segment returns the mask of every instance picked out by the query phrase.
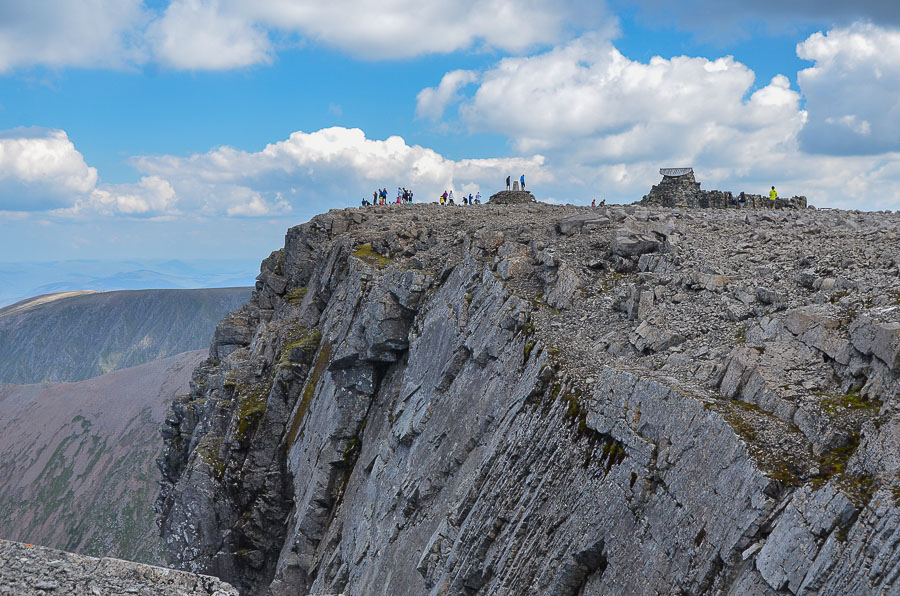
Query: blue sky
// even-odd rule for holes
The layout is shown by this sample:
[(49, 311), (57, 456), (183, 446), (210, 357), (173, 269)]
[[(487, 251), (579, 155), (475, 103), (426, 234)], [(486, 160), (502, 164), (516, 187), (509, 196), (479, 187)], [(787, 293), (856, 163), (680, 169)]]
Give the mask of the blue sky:
[(260, 259), (282, 244), (285, 229), (329, 208), (355, 206), (376, 187), (411, 187), (419, 200), (431, 200), (446, 188), (489, 195), (500, 188), (506, 175), (525, 173), (538, 199), (587, 205), (595, 196), (622, 203), (637, 200), (658, 180), (658, 167), (691, 165), (705, 188), (759, 193), (774, 183), (783, 195), (805, 194), (815, 206), (900, 210), (900, 6), (896, 2), (815, 0), (738, 2), (691, 0), (681, 3), (568, 0), (436, 0), (432, 2), (347, 0), (320, 3), (285, 0), (47, 0), (25, 3), (0, 0), (0, 262), (27, 262), (78, 259)]

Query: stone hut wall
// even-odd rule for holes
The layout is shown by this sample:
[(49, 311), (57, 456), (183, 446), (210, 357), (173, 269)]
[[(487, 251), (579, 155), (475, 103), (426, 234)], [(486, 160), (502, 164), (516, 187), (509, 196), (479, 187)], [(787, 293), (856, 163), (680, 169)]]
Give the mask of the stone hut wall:
[[(681, 176), (664, 176), (660, 183), (652, 187), (650, 192), (641, 199), (640, 204), (660, 206), (670, 208), (682, 207), (695, 208), (738, 208), (738, 196), (729, 191), (710, 190), (702, 191), (692, 172)], [(760, 209), (803, 209), (807, 207), (807, 200), (805, 196), (797, 196), (786, 199), (779, 198), (774, 201), (763, 195), (744, 193), (745, 208)]]

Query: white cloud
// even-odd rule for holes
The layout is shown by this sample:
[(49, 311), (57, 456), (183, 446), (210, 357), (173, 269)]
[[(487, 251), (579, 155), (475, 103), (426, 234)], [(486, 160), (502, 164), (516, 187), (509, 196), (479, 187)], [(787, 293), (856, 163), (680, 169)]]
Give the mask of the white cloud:
[(283, 213), (290, 209), (306, 211), (341, 205), (356, 205), (363, 196), (370, 197), (374, 187), (387, 187), (392, 194), (398, 185), (414, 190), (418, 201), (431, 200), (447, 188), (481, 190), (485, 193), (501, 188), (506, 175), (525, 171), (532, 183), (549, 182), (553, 177), (543, 166), (543, 157), (449, 160), (429, 148), (407, 144), (401, 137), (393, 136), (383, 140), (368, 139), (362, 130), (333, 127), (309, 133), (298, 131), (285, 140), (268, 145), (260, 152), (246, 152), (224, 147), (185, 158), (173, 156), (147, 156), (134, 159), (132, 163), (142, 173), (170, 180), (183, 205), (207, 213), (225, 213), (232, 216), (256, 216)]
[(417, 95), (416, 113), (418, 117), (436, 120), (441, 118), (448, 104), (452, 101), (459, 101), (460, 97), (458, 93), (460, 89), (477, 80), (477, 73), (467, 70), (455, 70), (445, 74), (437, 88), (429, 87), (421, 90)]
[(798, 82), (807, 100), (809, 112), (809, 124), (801, 135), (802, 147), (809, 152), (836, 154), (874, 154), (900, 150), (900, 30), (859, 23), (849, 27), (815, 34), (797, 46), (798, 56), (816, 63), (798, 74)]
[(802, 125), (804, 114), (799, 108), (800, 94), (790, 89), (788, 80), (780, 75), (746, 99), (754, 80), (754, 72), (729, 56), (715, 60), (682, 56), (667, 59), (655, 56), (647, 64), (626, 59), (610, 42), (588, 35), (551, 51), (531, 57), (503, 59), (484, 75), (475, 95), (459, 109), (462, 117), (472, 130), (504, 133), (512, 138), (520, 151), (549, 150), (588, 151), (595, 159), (629, 161), (649, 159), (674, 159), (689, 162), (708, 150), (721, 151), (740, 136), (745, 142), (747, 133), (766, 132), (768, 140), (790, 138)]
[(86, 201), (79, 203), (78, 210), (92, 209), (107, 215), (117, 214), (130, 215), (155, 215), (174, 212), (178, 198), (170, 182), (156, 176), (146, 176), (135, 184), (110, 184), (102, 185), (92, 191)]
[(5, 2), (0, 5), (0, 72), (24, 66), (123, 68), (155, 61), (177, 70), (222, 70), (272, 62), (276, 49), (315, 42), (369, 60), (407, 58), (428, 54), (448, 53), (468, 49), (495, 49), (518, 52), (537, 45), (557, 43), (573, 30), (604, 29), (611, 35), (618, 22), (606, 12), (604, 3), (587, 0), (431, 0), (343, 0), (339, 2), (297, 2), (293, 0), (172, 0), (159, 10), (150, 9), (142, 0), (47, 0), (39, 2)]
[(75, 147), (64, 131), (38, 128), (17, 128), (0, 133), (0, 210), (15, 211), (35, 211), (67, 207), (92, 190), (96, 184), (98, 177), (96, 169), (87, 165), (81, 153)]
[(346, 0), (342, 2), (308, 2), (300, 3), (284, 0), (262, 3), (252, 0), (240, 0), (233, 3), (234, 8), (257, 22), (338, 48), (364, 58), (404, 58), (430, 53), (445, 53), (480, 45), (516, 52), (538, 44), (554, 43), (562, 39), (570, 28), (609, 27), (614, 21), (606, 12), (603, 3), (586, 0), (528, 0), (523, 2), (512, 0), (436, 0), (425, 2), (418, 0)]
[(249, 19), (229, 9), (228, 5), (216, 0), (174, 0), (166, 9), (163, 16), (148, 27), (147, 36), (159, 61), (176, 69), (197, 70), (221, 70), (241, 67), (270, 61), (271, 44), (266, 32)]
[(65, 67), (120, 67), (141, 60), (140, 30), (147, 17), (140, 0), (87, 0), (76, 2), (69, 0), (43, 0), (39, 2), (9, 1), (0, 3), (0, 73), (19, 67), (26, 67), (40, 64), (56, 68)]

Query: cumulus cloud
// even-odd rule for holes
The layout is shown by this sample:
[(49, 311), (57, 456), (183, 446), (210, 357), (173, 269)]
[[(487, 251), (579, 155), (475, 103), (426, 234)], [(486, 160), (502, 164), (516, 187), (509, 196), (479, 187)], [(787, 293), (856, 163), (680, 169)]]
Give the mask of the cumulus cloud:
[(167, 65), (178, 69), (195, 70), (220, 70), (241, 67), (270, 61), (271, 44), (266, 32), (245, 16), (216, 0), (174, 0), (166, 9), (162, 17), (149, 26), (147, 36), (158, 60)]
[(447, 105), (452, 101), (457, 101), (461, 98), (458, 93), (461, 88), (476, 81), (477, 77), (475, 72), (467, 70), (457, 70), (446, 73), (443, 77), (438, 87), (429, 87), (421, 90), (417, 96), (416, 115), (421, 118), (428, 118), (436, 121), (442, 117)]
[(797, 46), (797, 56), (815, 63), (812, 67), (802, 70), (798, 75), (798, 84), (806, 97), (809, 113), (809, 124), (801, 135), (802, 146), (806, 151), (839, 155), (854, 154), (874, 154), (900, 150), (900, 61), (900, 30), (859, 23), (852, 26), (815, 34)]
[(102, 185), (92, 191), (86, 201), (80, 202), (77, 206), (77, 210), (95, 210), (100, 213), (108, 215), (118, 214), (131, 215), (150, 215), (169, 214), (175, 212), (175, 206), (178, 200), (175, 191), (169, 182), (156, 176), (145, 176), (136, 184), (110, 184)]
[(57, 68), (73, 66), (106, 67), (119, 67), (142, 60), (140, 36), (142, 27), (148, 17), (142, 6), (142, 0), (91, 0), (80, 2), (68, 0), (44, 0), (40, 2), (0, 2), (0, 72), (6, 72), (17, 67), (43, 65)]
[(37, 128), (17, 128), (0, 133), (0, 210), (11, 211), (36, 211), (69, 207), (79, 198), (89, 193), (97, 183), (98, 177), (96, 169), (88, 166), (65, 132), (61, 130)]
[(605, 28), (614, 23), (601, 3), (588, 0), (530, 0), (523, 2), (512, 0), (437, 0), (426, 2), (419, 0), (348, 0), (341, 2), (321, 2), (299, 3), (284, 0), (262, 3), (251, 0), (234, 0), (233, 7), (250, 18), (273, 28), (296, 33), (302, 37), (332, 46), (365, 58), (401, 58), (430, 53), (444, 53), (477, 46), (483, 46), (510, 51), (519, 51), (537, 44), (553, 43), (563, 38), (571, 28)]
[(232, 216), (257, 216), (283, 213), (291, 209), (316, 210), (336, 204), (356, 205), (363, 196), (370, 197), (374, 187), (387, 187), (392, 194), (398, 185), (413, 189), (418, 200), (431, 200), (447, 188), (487, 191), (498, 188), (507, 174), (526, 171), (534, 183), (551, 180), (552, 176), (543, 166), (543, 157), (450, 160), (431, 149), (407, 143), (397, 135), (383, 140), (368, 139), (362, 130), (333, 127), (313, 132), (295, 132), (286, 140), (270, 144), (258, 152), (247, 152), (225, 147), (187, 157), (165, 156), (143, 156), (131, 161), (141, 173), (170, 181), (183, 203), (192, 202), (192, 208), (209, 213), (225, 213)]
[(654, 57), (647, 64), (625, 58), (609, 41), (587, 36), (542, 54), (523, 58), (505, 58), (483, 75), (476, 93), (459, 109), (464, 121), (475, 131), (503, 132), (513, 138), (517, 148), (523, 152), (539, 150), (588, 150), (596, 159), (628, 161), (651, 159), (674, 159), (689, 162), (704, 152), (723, 150), (739, 138), (746, 144), (748, 131), (767, 137), (766, 145), (797, 133), (805, 116), (799, 108), (800, 96), (781, 75), (746, 98), (756, 78), (751, 70), (729, 56), (715, 60), (682, 56), (669, 59)]
[(556, 43), (574, 30), (605, 29), (611, 34), (618, 22), (605, 11), (605, 4), (588, 0), (436, 0), (424, 3), (418, 0), (346, 0), (339, 2), (297, 2), (290, 0), (172, 0), (157, 10), (150, 8), (141, 0), (49, 0), (42, 2), (7, 2), (0, 5), (0, 73), (21, 66), (45, 65), (55, 67), (127, 67), (155, 61), (177, 70), (223, 70), (271, 62), (277, 49), (313, 42), (367, 59), (396, 59), (475, 48), (517, 52), (536, 45)]

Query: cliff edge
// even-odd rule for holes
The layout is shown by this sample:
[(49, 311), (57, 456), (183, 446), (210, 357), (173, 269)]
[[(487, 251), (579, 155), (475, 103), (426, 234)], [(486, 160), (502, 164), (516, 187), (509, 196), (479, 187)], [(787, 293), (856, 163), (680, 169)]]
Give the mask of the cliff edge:
[(664, 210), (633, 206), (598, 209), (527, 204), (444, 207), (421, 205), (330, 211), (288, 231), (284, 247), (264, 261), (251, 302), (219, 324), (207, 359), (194, 373), (190, 394), (175, 401), (166, 419), (158, 518), (171, 565), (220, 577), (247, 594), (555, 594), (890, 594), (899, 590), (900, 416), (896, 413), (900, 370), (900, 214), (817, 211)]

